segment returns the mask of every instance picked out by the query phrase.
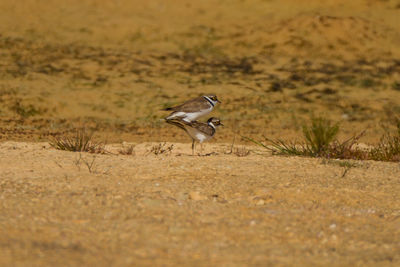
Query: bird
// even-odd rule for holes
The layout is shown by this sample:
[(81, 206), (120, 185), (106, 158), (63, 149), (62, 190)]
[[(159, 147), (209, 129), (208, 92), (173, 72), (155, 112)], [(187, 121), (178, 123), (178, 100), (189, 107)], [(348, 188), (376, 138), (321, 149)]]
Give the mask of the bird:
[(211, 112), (217, 103), (222, 103), (218, 99), (216, 95), (211, 94), (209, 95), (204, 95), (187, 101), (180, 105), (164, 109), (164, 111), (173, 111), (170, 115), (165, 118), (165, 120), (180, 119), (184, 121), (189, 123)]
[(194, 153), (195, 141), (198, 141), (200, 144), (210, 139), (214, 136), (216, 132), (216, 128), (219, 126), (223, 126), (219, 118), (212, 117), (207, 120), (207, 123), (200, 122), (196, 121), (189, 122), (179, 119), (166, 120), (167, 123), (174, 125), (184, 130), (192, 139), (192, 156)]

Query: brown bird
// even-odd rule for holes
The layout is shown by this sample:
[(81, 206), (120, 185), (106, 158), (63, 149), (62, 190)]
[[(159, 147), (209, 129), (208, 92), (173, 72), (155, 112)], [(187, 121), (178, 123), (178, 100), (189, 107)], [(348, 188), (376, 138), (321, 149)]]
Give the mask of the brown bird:
[(184, 130), (192, 139), (192, 154), (194, 154), (195, 141), (198, 141), (200, 144), (210, 139), (214, 136), (216, 132), (216, 128), (221, 125), (223, 125), (218, 118), (212, 117), (208, 119), (207, 123), (204, 123), (195, 121), (191, 122), (187, 122), (182, 120), (167, 120), (166, 122), (170, 124), (174, 125)]
[(174, 111), (170, 115), (165, 118), (167, 120), (180, 119), (186, 122), (190, 122), (194, 121), (198, 118), (207, 114), (211, 112), (217, 103), (222, 103), (218, 100), (216, 95), (205, 95), (190, 100), (182, 104), (177, 106), (164, 109), (166, 111)]

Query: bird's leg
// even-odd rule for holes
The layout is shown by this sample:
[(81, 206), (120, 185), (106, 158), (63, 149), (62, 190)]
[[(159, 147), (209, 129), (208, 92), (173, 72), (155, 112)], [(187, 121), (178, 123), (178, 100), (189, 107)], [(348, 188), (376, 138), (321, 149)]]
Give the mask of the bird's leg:
[(192, 155), (194, 155), (194, 153), (195, 141), (193, 138), (192, 143)]
[(200, 144), (201, 148), (200, 155), (203, 155), (203, 144), (202, 143)]

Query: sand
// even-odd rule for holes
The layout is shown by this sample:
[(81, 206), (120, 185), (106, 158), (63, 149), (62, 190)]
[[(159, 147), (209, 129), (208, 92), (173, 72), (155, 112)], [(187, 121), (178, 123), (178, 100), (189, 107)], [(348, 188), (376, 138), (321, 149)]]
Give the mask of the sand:
[(230, 143), (234, 135), (239, 133), (256, 139), (260, 136), (294, 138), (303, 124), (309, 121), (311, 116), (323, 116), (341, 123), (343, 139), (367, 129), (363, 142), (376, 142), (386, 129), (392, 129), (400, 111), (400, 23), (396, 1), (269, 1), (223, 1), (209, 0), (198, 3), (182, 0), (165, 3), (161, 1), (92, 1), (88, 0), (54, 1), (1, 1), (0, 33), (1, 68), (0, 79), (0, 137), (4, 140), (45, 141), (52, 135), (59, 135), (83, 124), (101, 133), (111, 142), (165, 141), (176, 142), (187, 142), (186, 138), (159, 120), (168, 115), (160, 109), (206, 93), (216, 93), (223, 104), (212, 113), (221, 119), (227, 127), (217, 137), (218, 142)]
[(234, 153), (230, 155), (230, 144), (206, 144), (203, 153), (215, 153), (209, 156), (192, 156), (190, 144), (168, 143), (164, 147), (174, 146), (171, 152), (157, 155), (149, 151), (159, 143), (136, 143), (133, 155), (119, 155), (120, 145), (107, 146), (110, 154), (95, 154), (59, 151), (44, 143), (3, 142), (0, 146), (1, 191), (0, 218), (0, 266), (64, 266), (191, 265), (203, 266), (216, 265), (232, 266), (255, 265), (325, 265), (337, 266), (360, 265), (365, 266), (396, 265), (400, 262), (399, 191), (400, 164), (366, 161), (353, 161), (346, 167), (344, 161), (272, 156), (254, 147), (236, 147), (252, 151), (249, 155), (241, 157)]
[[(370, 145), (378, 142), (383, 133), (393, 131), (400, 118), (400, 1), (356, 0), (301, 1), (287, 0), (222, 1), (218, 0), (186, 1), (132, 0), (107, 1), (92, 0), (2, 0), (0, 7), (0, 266), (270, 266), (400, 266), (400, 166), (398, 162), (344, 161), (276, 156), (242, 139), (240, 135), (263, 141), (264, 137), (301, 140), (301, 128), (314, 116), (321, 116), (340, 123), (339, 140), (366, 131), (360, 142)], [(224, 125), (204, 148), (205, 156), (191, 155), (190, 140), (183, 132), (161, 121), (168, 114), (160, 110), (206, 93), (215, 93), (222, 102), (209, 116), (219, 117)], [(106, 154), (79, 153), (56, 150), (49, 145), (54, 136), (62, 138), (78, 127), (93, 131), (95, 140), (108, 142)], [(157, 147), (167, 151), (155, 155)]]

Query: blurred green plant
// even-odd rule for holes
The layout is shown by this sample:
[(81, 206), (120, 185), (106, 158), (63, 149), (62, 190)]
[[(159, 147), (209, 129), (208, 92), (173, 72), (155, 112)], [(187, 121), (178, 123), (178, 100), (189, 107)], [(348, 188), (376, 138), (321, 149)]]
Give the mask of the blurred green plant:
[(304, 139), (300, 142), (286, 141), (279, 139), (274, 140), (264, 137), (264, 142), (258, 141), (248, 137), (243, 136), (241, 137), (256, 144), (268, 150), (273, 154), (280, 155), (292, 155), (297, 156), (320, 157), (330, 159), (347, 159), (366, 160), (389, 161), (400, 162), (400, 120), (397, 121), (397, 129), (395, 133), (386, 132), (381, 138), (379, 143), (375, 146), (362, 149), (359, 143), (359, 139), (364, 135), (365, 131), (346, 140), (341, 142), (336, 138), (339, 131), (339, 124), (320, 117), (311, 119), (311, 125), (304, 125), (302, 130)]
[(34, 105), (30, 104), (27, 105), (22, 103), (19, 99), (14, 102), (14, 103), (10, 108), (10, 109), (23, 118), (27, 118), (33, 116), (42, 114), (46, 110), (41, 110), (40, 108), (36, 108)]
[(302, 128), (303, 140), (299, 142), (287, 141), (279, 139), (274, 140), (264, 137), (265, 143), (246, 137), (244, 138), (272, 152), (272, 154), (283, 155), (289, 155), (315, 157), (349, 159), (362, 159), (366, 158), (365, 152), (357, 147), (358, 141), (364, 133), (352, 137), (342, 142), (338, 141), (336, 137), (339, 131), (339, 123), (332, 123), (331, 121), (321, 117), (315, 117), (311, 119), (311, 125), (304, 125)]

